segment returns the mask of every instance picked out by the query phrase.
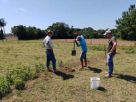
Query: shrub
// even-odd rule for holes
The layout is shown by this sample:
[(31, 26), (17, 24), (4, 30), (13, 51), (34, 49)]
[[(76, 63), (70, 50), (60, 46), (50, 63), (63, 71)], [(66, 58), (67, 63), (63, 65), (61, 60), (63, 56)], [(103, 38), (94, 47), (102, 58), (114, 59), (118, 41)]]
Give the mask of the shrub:
[(38, 72), (37, 74), (36, 70), (32, 70), (30, 73), (30, 75), (32, 80), (38, 78)]
[(30, 69), (28, 68), (17, 68), (13, 70), (12, 70), (9, 76), (10, 82), (13, 82), (14, 84), (14, 79), (18, 78), (18, 77), (22, 79), (24, 81), (26, 81), (30, 79)]
[(10, 92), (11, 90), (9, 82), (5, 79), (7, 78), (1, 77), (0, 78), (0, 98), (1, 98)]
[(21, 90), (25, 89), (25, 82), (20, 78), (16, 78), (14, 81), (15, 87), (16, 89)]
[(35, 64), (35, 67), (36, 73), (39, 73), (44, 70), (44, 64), (38, 63), (40, 64)]

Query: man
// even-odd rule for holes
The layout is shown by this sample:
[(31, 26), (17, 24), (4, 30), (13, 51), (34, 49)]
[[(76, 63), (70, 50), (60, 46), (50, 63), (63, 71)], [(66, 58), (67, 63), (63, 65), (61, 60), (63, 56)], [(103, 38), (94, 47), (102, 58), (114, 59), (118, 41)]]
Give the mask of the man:
[[(84, 69), (84, 67), (87, 67), (87, 60), (86, 56), (87, 52), (87, 48), (86, 41), (83, 35), (82, 36), (80, 31), (79, 31), (75, 34), (79, 35), (76, 37), (76, 41), (75, 39), (77, 46), (78, 44), (78, 48), (80, 46), (82, 51), (80, 56), (81, 68), (82, 69)], [(79, 41), (79, 45), (78, 43)]]
[(117, 42), (115, 37), (113, 36), (111, 31), (109, 30), (107, 30), (104, 34), (105, 37), (109, 39), (108, 43), (107, 52), (107, 63), (106, 63), (108, 66), (108, 74), (105, 76), (108, 77), (108, 78), (112, 76), (114, 66), (113, 59), (114, 55), (115, 57), (116, 52)]
[(50, 29), (47, 33), (47, 35), (43, 41), (43, 44), (46, 49), (46, 66), (48, 71), (51, 71), (49, 67), (50, 65), (50, 61), (52, 61), (53, 68), (53, 72), (56, 73), (56, 61), (55, 56), (53, 50), (53, 46), (51, 38), (53, 35), (53, 33)]

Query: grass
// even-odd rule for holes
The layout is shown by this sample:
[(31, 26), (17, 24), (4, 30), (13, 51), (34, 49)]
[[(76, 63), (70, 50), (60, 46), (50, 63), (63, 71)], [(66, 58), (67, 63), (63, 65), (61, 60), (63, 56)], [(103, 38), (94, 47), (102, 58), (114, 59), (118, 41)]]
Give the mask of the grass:
[[(104, 78), (105, 72), (107, 69), (105, 65), (105, 53), (102, 45), (90, 46), (88, 43), (88, 65), (89, 67), (82, 71), (79, 71), (80, 66), (79, 61), (80, 49), (76, 48), (77, 52), (77, 56), (71, 56), (71, 51), (74, 45), (70, 42), (60, 41), (56, 40), (54, 43), (54, 48), (57, 61), (57, 68), (60, 72), (56, 75), (51, 72), (44, 71), (40, 72), (39, 78), (32, 80), (27, 81), (25, 86), (25, 90), (17, 90), (12, 87), (12, 92), (3, 98), (1, 102), (59, 102), (136, 102), (136, 94), (135, 96), (136, 88), (136, 53), (127, 53), (126, 50), (128, 50), (127, 47), (118, 47), (117, 54), (114, 59), (115, 63), (114, 76), (109, 79)], [(14, 69), (18, 68), (22, 68), (28, 66), (32, 70), (38, 69), (45, 63), (45, 50), (42, 45), (41, 40), (35, 40), (31, 41), (16, 41), (0, 42), (0, 69), (1, 71), (0, 76), (4, 76), (8, 73)], [(94, 90), (90, 89), (90, 77), (96, 76), (99, 75), (101, 79), (101, 86), (100, 90)], [(136, 48), (132, 48), (135, 52)], [(71, 71), (72, 68), (76, 72)]]

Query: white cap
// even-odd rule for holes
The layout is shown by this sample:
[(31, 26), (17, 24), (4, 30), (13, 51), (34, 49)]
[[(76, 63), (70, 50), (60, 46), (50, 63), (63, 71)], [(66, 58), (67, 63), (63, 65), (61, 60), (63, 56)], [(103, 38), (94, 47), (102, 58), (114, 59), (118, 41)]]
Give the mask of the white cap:
[(109, 31), (108, 29), (103, 35), (105, 36), (106, 35), (111, 33), (110, 29)]

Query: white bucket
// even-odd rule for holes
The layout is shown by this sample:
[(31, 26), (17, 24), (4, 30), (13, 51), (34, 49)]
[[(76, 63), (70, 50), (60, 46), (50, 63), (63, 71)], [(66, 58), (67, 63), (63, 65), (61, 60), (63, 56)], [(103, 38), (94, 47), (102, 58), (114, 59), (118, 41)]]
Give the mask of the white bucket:
[(91, 77), (90, 80), (90, 87), (93, 89), (98, 89), (100, 86), (100, 78), (98, 77)]

